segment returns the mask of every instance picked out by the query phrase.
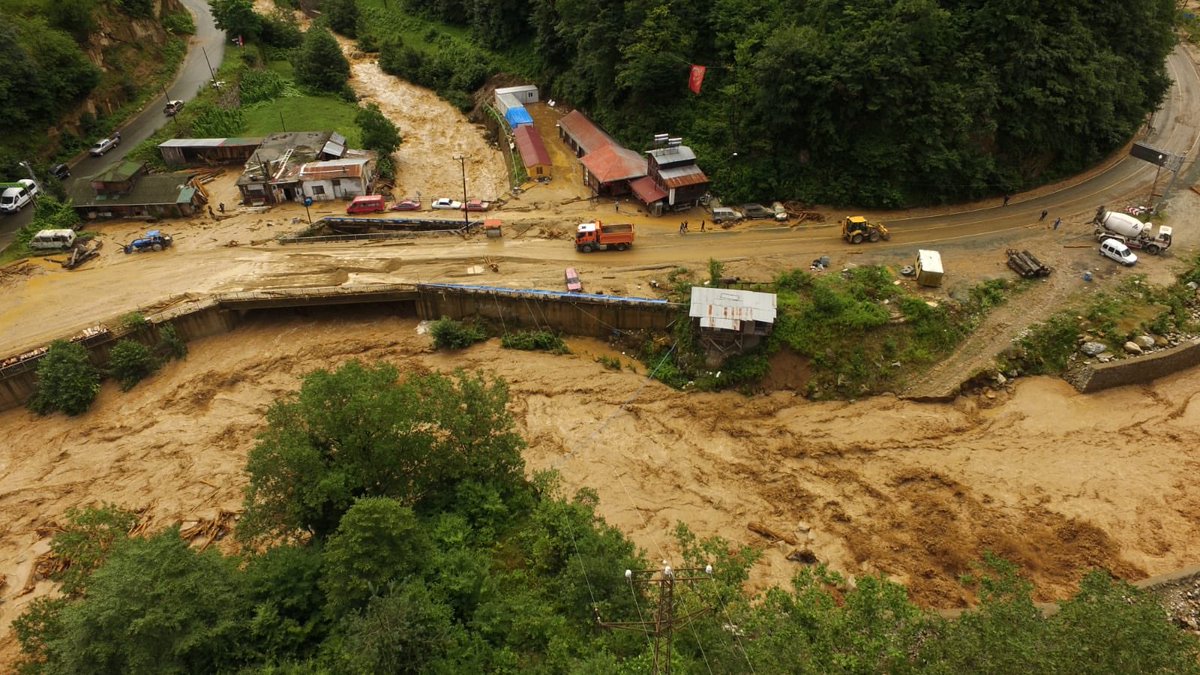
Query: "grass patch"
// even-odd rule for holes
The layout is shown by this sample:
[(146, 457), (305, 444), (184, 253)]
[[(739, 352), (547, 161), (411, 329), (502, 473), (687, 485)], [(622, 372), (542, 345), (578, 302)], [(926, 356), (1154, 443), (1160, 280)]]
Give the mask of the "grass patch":
[(553, 332), (541, 330), (542, 331), (522, 331), (504, 335), (500, 341), (503, 348), (531, 351), (544, 351), (556, 354), (566, 354), (570, 351), (561, 336)]
[(265, 101), (243, 108), (246, 136), (262, 136), (283, 131), (285, 125), (290, 131), (305, 130), (334, 130), (347, 138), (348, 147), (361, 147), (361, 132), (354, 119), (359, 106), (331, 97), (301, 95)]
[[(657, 378), (672, 386), (708, 390), (734, 388), (753, 391), (770, 369), (769, 358), (783, 346), (808, 359), (813, 370), (808, 394), (821, 398), (846, 398), (892, 390), (952, 351), (993, 307), (998, 306), (1026, 286), (996, 279), (973, 287), (963, 300), (932, 304), (894, 284), (893, 274), (885, 267), (858, 267), (839, 275), (814, 276), (800, 269), (781, 274), (771, 283), (751, 289), (777, 294), (777, 313), (772, 335), (756, 349), (727, 359), (718, 367), (710, 367), (693, 325), (685, 318), (677, 322), (672, 338), (646, 342), (639, 355)], [(685, 301), (694, 280), (691, 272), (681, 267), (667, 275), (672, 300)], [(707, 276), (719, 276), (722, 271), (719, 264), (710, 265)]]

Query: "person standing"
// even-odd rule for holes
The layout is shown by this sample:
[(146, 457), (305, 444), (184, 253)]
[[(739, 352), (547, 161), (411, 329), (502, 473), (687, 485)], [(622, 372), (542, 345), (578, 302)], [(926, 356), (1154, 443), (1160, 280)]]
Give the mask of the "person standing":
[(703, 232), (705, 231), (705, 226), (706, 222), (703, 218), (700, 224), (700, 231)]
[(1041, 222), (1045, 220), (1048, 214), (1048, 209), (1043, 209), (1039, 218), (1039, 222)]
[(1061, 217), (1055, 220), (1053, 224), (1053, 228), (1056, 232), (1060, 225), (1061, 225), (1062, 221)]
[(1009, 204), (1010, 199), (1010, 195), (1006, 194), (1003, 197), (1003, 201), (1002, 206), (1008, 206)]

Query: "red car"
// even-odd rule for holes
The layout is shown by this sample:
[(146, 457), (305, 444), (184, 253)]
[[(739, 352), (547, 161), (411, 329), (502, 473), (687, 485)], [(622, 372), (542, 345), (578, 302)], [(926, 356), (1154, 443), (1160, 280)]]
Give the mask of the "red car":
[(488, 210), (490, 206), (490, 202), (477, 199), (471, 199), (463, 205), (463, 209), (469, 212), (483, 212)]
[(568, 292), (582, 292), (582, 285), (578, 275), (574, 268), (566, 268), (564, 274), (565, 284)]
[(416, 211), (421, 209), (421, 201), (418, 199), (405, 199), (396, 203), (390, 207), (390, 210), (395, 211)]

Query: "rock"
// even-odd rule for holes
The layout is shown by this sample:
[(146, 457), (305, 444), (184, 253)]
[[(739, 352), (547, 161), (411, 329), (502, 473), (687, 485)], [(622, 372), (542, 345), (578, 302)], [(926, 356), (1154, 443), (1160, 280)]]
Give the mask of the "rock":
[(1096, 356), (1106, 351), (1107, 351), (1107, 346), (1102, 343), (1089, 341), (1083, 344), (1080, 349), (1081, 352), (1088, 356)]
[(1196, 284), (1198, 283), (1194, 281), (1189, 281), (1186, 285), (1189, 289), (1196, 290), (1200, 288), (1200, 284)]
[(1136, 343), (1132, 341), (1127, 341), (1123, 346), (1125, 351), (1130, 354), (1138, 355), (1143, 353), (1143, 349)]
[(814, 564), (818, 562), (816, 555), (810, 549), (795, 549), (786, 555), (786, 559), (788, 560), (805, 564)]
[(997, 373), (995, 378), (998, 386), (1002, 386), (1007, 383), (1007, 379), (1003, 373)]
[(801, 533), (805, 533), (810, 532), (812, 528), (811, 524), (805, 521), (799, 521), (796, 525), (796, 530)]
[(1011, 379), (1016, 379), (1019, 375), (1019, 371), (1015, 369), (1012, 369), (1007, 372), (1007, 376)]
[(1160, 347), (1165, 347), (1169, 344), (1169, 340), (1162, 336), (1154, 336), (1153, 338), (1155, 346)]
[(995, 399), (996, 395), (994, 391), (993, 392), (990, 388), (985, 390), (984, 394), (987, 399)]
[(1144, 350), (1155, 346), (1155, 339), (1147, 335), (1142, 335), (1135, 338), (1134, 342)]

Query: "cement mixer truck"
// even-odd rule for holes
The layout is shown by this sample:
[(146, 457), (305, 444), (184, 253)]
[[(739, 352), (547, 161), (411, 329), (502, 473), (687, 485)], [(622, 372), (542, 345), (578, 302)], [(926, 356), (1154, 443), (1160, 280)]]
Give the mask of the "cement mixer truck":
[(1123, 213), (1110, 211), (1100, 206), (1093, 221), (1096, 226), (1094, 234), (1096, 241), (1101, 242), (1107, 239), (1115, 239), (1124, 243), (1131, 249), (1143, 249), (1151, 255), (1156, 255), (1170, 247), (1172, 242), (1172, 227), (1162, 225), (1155, 234), (1153, 223), (1144, 223), (1132, 216)]

